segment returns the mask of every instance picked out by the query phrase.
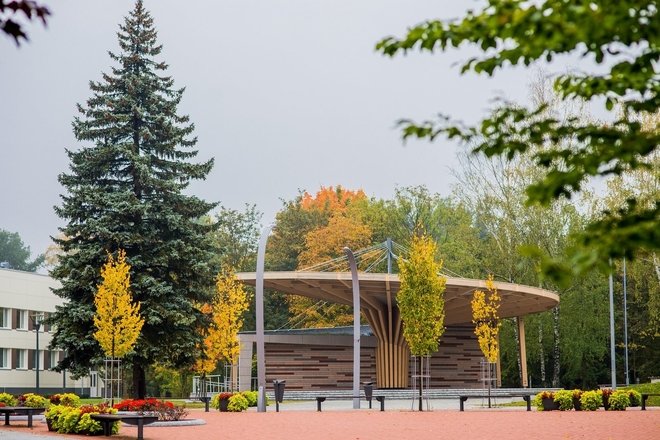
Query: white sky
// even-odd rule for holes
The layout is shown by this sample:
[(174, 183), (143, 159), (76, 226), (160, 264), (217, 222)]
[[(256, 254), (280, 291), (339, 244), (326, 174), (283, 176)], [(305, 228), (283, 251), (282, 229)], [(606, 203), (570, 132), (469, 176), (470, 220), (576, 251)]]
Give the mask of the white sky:
[[(255, 203), (268, 223), (281, 206), (281, 199), (293, 199), (300, 188), (315, 192), (321, 185), (342, 185), (349, 188), (363, 188), (369, 196), (392, 197), (396, 186), (425, 185), (433, 192), (449, 195), (456, 147), (441, 139), (435, 143), (411, 142), (404, 146), (394, 123), (401, 118), (426, 119), (442, 112), (472, 123), (485, 115), (496, 95), (525, 102), (533, 72), (520, 68), (505, 70), (492, 79), (471, 74), (460, 77), (458, 63), (476, 54), (466, 49), (433, 55), (413, 53), (390, 60), (373, 51), (377, 40), (388, 35), (402, 35), (407, 27), (429, 18), (454, 19), (479, 3), (463, 0), (439, 1), (423, 0), (201, 0), (190, 1), (146, 0), (164, 48), (160, 58), (168, 63), (177, 87), (186, 87), (179, 113), (189, 114), (195, 125), (200, 159), (215, 157), (216, 165), (206, 181), (193, 183), (190, 190), (202, 198), (240, 210), (245, 203)], [(0, 36), (0, 228), (19, 233), (35, 254), (44, 251), (62, 223), (53, 212), (62, 190), (56, 176), (69, 168), (64, 148), (79, 149), (70, 128), (77, 106), (91, 96), (87, 82), (98, 79), (113, 65), (106, 51), (118, 51), (116, 30), (134, 4), (131, 0), (44, 0), (54, 12), (45, 30), (39, 23), (28, 26), (31, 42), (17, 49), (10, 39)], [(561, 69), (554, 64), (549, 73)]]

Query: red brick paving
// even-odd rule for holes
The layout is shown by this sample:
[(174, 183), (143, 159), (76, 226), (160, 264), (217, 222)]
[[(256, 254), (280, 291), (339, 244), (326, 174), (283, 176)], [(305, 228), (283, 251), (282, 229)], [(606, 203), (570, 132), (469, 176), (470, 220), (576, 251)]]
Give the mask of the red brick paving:
[[(304, 411), (223, 413), (192, 410), (189, 418), (202, 418), (208, 421), (206, 425), (182, 427), (144, 427), (145, 440), (231, 439), (304, 440), (316, 439), (331, 440), (450, 439), (481, 440), (660, 440), (660, 409), (654, 409), (644, 412), (634, 409), (623, 412), (606, 412), (601, 410), (596, 412), (531, 412), (498, 409), (493, 411), (477, 410), (463, 412), (443, 410), (419, 413), (408, 411), (325, 411), (321, 413)], [(45, 423), (39, 423), (31, 430), (24, 426), (0, 427), (0, 437), (5, 438), (8, 429), (39, 435), (49, 435)], [(136, 427), (122, 426), (120, 435), (112, 436), (114, 440), (136, 439)], [(90, 439), (84, 436), (58, 435), (64, 439)]]

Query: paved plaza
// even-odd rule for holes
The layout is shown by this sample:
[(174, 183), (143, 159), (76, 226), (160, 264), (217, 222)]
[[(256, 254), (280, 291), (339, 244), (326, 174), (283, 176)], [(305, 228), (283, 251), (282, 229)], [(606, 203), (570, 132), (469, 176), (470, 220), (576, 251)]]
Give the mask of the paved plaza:
[[(410, 411), (411, 401), (395, 400), (387, 402), (385, 413), (374, 409), (353, 410), (351, 401), (324, 401), (323, 413), (316, 412), (316, 401), (284, 402), (279, 414), (271, 404), (266, 413), (257, 413), (254, 409), (241, 413), (221, 413), (214, 410), (208, 413), (197, 409), (191, 410), (189, 418), (203, 419), (206, 423), (202, 425), (179, 427), (144, 427), (145, 440), (231, 439), (256, 438), (270, 440), (300, 440), (321, 439), (325, 440), (452, 439), (481, 440), (571, 440), (614, 439), (657, 440), (660, 429), (660, 408), (652, 408), (643, 412), (638, 408), (631, 408), (623, 412), (606, 412), (602, 410), (594, 412), (549, 412), (525, 411), (524, 407), (510, 407), (491, 409), (481, 407), (478, 399), (467, 403), (466, 412), (458, 412), (456, 398), (430, 401), (434, 410), (422, 413)], [(62, 435), (48, 433), (45, 423), (39, 422), (31, 429), (23, 422), (17, 422), (11, 427), (0, 427), (0, 440), (74, 440), (90, 439), (86, 436)], [(136, 427), (122, 426), (119, 435), (113, 436), (114, 440), (136, 439)]]

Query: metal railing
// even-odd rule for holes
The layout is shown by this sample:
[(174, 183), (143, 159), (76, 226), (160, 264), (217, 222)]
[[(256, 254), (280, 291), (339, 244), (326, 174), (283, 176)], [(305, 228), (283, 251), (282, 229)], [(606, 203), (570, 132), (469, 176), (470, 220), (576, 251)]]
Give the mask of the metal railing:
[(231, 384), (229, 379), (227, 376), (219, 375), (208, 375), (202, 381), (202, 376), (193, 376), (193, 380), (192, 393), (194, 397), (212, 396), (218, 393), (231, 391)]

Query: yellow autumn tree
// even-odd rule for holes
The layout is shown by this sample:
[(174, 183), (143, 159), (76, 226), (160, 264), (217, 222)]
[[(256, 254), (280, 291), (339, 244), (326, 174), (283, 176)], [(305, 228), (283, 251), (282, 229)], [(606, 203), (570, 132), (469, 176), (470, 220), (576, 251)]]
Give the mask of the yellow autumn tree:
[(434, 259), (438, 249), (435, 243), (429, 236), (417, 236), (413, 238), (408, 261), (399, 261), (400, 275), (400, 289), (397, 295), (398, 306), (403, 323), (403, 329), (404, 337), (413, 355), (418, 356), (427, 356), (438, 350), (439, 339), (444, 332), (444, 292), (446, 284), (446, 278), (440, 275), (442, 264)]
[(120, 249), (115, 260), (112, 255), (108, 254), (107, 262), (101, 270), (102, 282), (97, 288), (97, 292), (94, 299), (96, 310), (93, 320), (96, 330), (94, 336), (102, 348), (106, 356), (113, 358), (122, 358), (132, 350), (136, 343), (141, 331), (144, 321), (140, 314), (140, 303), (134, 303), (130, 289), (130, 266), (126, 261), (125, 251)]
[[(444, 293), (446, 285), (446, 278), (439, 274), (443, 263), (436, 261), (437, 246), (431, 237), (423, 235), (413, 237), (410, 249), (409, 258), (405, 261), (399, 261), (400, 275), (400, 288), (396, 298), (401, 318), (403, 322), (403, 334), (412, 354), (419, 357), (420, 372), (422, 371), (422, 357), (428, 356), (437, 351), (440, 338), (444, 332)], [(422, 412), (422, 377), (420, 373), (419, 380), (419, 394), (418, 409)]]
[(499, 310), (501, 299), (494, 282), (491, 274), (486, 281), (487, 292), (480, 290), (476, 290), (473, 294), (473, 298), (471, 302), (473, 318), (473, 322), (475, 325), (475, 333), (478, 339), (479, 345), (486, 359), (490, 363), (496, 363), (499, 350), (498, 339), (499, 331), (501, 324), (499, 317)]
[(237, 278), (232, 268), (225, 266), (222, 271), (216, 278), (216, 294), (211, 304), (201, 306), (201, 311), (211, 315), (211, 323), (203, 343), (201, 358), (196, 362), (195, 369), (200, 373), (209, 374), (214, 371), (218, 362), (223, 360), (232, 365), (236, 364), (240, 350), (238, 338), (238, 333), (243, 327), (243, 315), (248, 308), (250, 297)]

